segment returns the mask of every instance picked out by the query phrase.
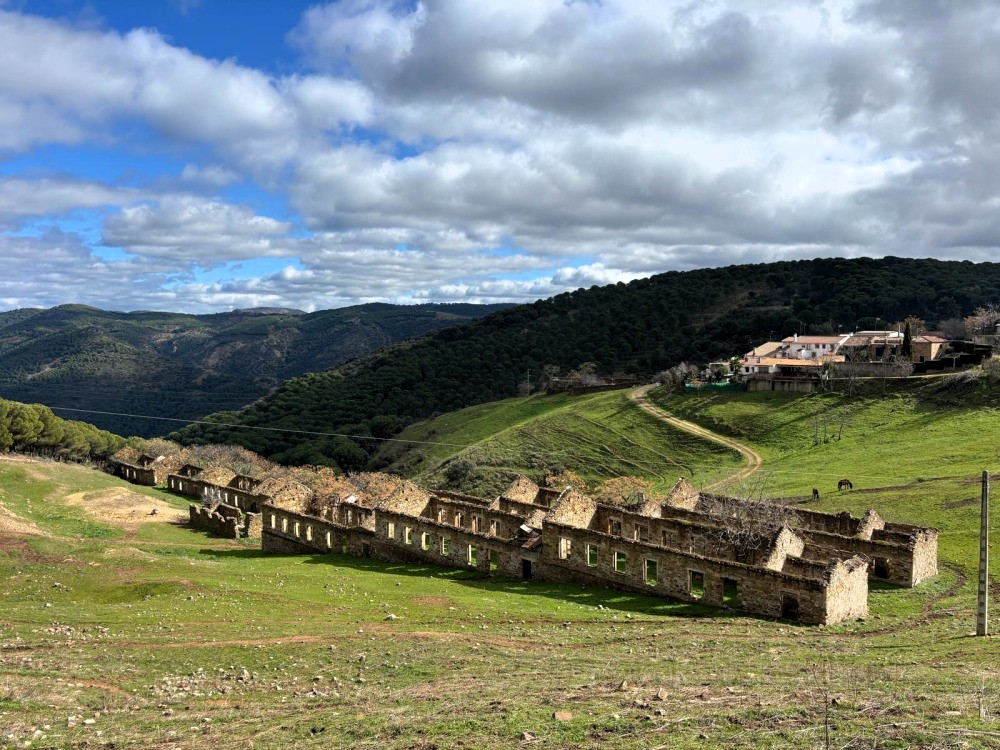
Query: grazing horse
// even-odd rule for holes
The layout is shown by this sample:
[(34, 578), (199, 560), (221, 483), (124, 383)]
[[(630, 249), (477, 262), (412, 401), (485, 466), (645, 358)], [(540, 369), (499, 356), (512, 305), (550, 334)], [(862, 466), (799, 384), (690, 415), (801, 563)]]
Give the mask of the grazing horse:
[(812, 492), (812, 500), (817, 501), (820, 499), (820, 493), (818, 489), (813, 487)]
[(845, 478), (838, 481), (838, 491), (839, 491), (845, 488), (852, 490), (853, 486), (852, 482), (848, 479)]

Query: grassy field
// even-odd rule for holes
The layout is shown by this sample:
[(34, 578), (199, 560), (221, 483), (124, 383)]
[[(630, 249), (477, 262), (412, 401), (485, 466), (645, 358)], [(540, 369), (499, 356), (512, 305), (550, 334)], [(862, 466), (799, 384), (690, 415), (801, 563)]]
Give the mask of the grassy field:
[(650, 393), (651, 400), (671, 413), (727, 436), (750, 444), (764, 456), (768, 493), (778, 496), (797, 495), (808, 496), (814, 486), (824, 494), (836, 490), (838, 479), (851, 478), (856, 490), (906, 485), (933, 478), (978, 476), (985, 469), (1000, 473), (1000, 388), (942, 395), (942, 378), (891, 382), (885, 394), (877, 383), (853, 399), (842, 394), (742, 393), (695, 393), (669, 394), (661, 389)]
[[(16, 496), (42, 499), (51, 512), (30, 514), (41, 534), (4, 537), (0, 550), (0, 745), (43, 747), (462, 747), (821, 747), (828, 729), (833, 747), (995, 746), (1000, 703), (995, 644), (967, 636), (972, 627), (970, 534), (943, 537), (944, 573), (918, 590), (875, 589), (868, 621), (827, 628), (810, 628), (602, 590), (478, 578), (468, 572), (398, 566), (335, 556), (275, 556), (168, 523), (145, 523), (139, 530), (108, 527), (95, 536), (95, 521), (77, 515), (60, 498), (80, 485), (117, 487), (117, 480), (78, 467), (1, 465), (0, 480), (5, 506)], [(952, 495), (926, 492), (910, 510), (917, 516), (939, 514)], [(955, 520), (957, 533), (971, 524)]]
[[(931, 408), (899, 393), (846, 404), (833, 397), (780, 396), (771, 403), (757, 395), (659, 397), (671, 412), (734, 435), (762, 451), (780, 493), (796, 496), (819, 484), (815, 473), (854, 477), (857, 490), (839, 493), (825, 484), (819, 509), (860, 511), (875, 506), (892, 518), (940, 526), (940, 575), (914, 590), (872, 585), (868, 620), (819, 629), (612, 591), (479, 577), (472, 572), (390, 564), (344, 557), (265, 555), (248, 543), (215, 539), (164, 517), (96, 514), (106, 496), (183, 508), (178, 499), (80, 467), (0, 460), (0, 684), (0, 747), (65, 748), (511, 748), (1000, 748), (1000, 679), (996, 641), (971, 637), (974, 627), (978, 470), (997, 460), (995, 439), (969, 440), (961, 436), (998, 429), (982, 411), (990, 406)], [(501, 408), (520, 413), (525, 423), (564, 417), (572, 404), (527, 399), (482, 409), (499, 423)], [(809, 420), (819, 406), (853, 413), (840, 441), (815, 444)], [(583, 424), (626, 406), (603, 394), (587, 402)], [(465, 420), (462, 442), (503, 441), (492, 426)], [(934, 454), (947, 448), (953, 457), (947, 464)], [(952, 430), (953, 439), (937, 438), (936, 428)]]
[(423, 441), (427, 444), (386, 443), (379, 457), (390, 469), (433, 486), (447, 484), (448, 466), (463, 460), (476, 465), (470, 476), (459, 479), (465, 491), (489, 496), (508, 484), (513, 473), (524, 473), (539, 480), (548, 468), (571, 469), (590, 482), (618, 476), (641, 476), (665, 492), (681, 475), (698, 484), (706, 484), (727, 475), (742, 464), (736, 452), (676, 429), (635, 408), (624, 390), (575, 397), (566, 395), (542, 396), (506, 400), (465, 409), (408, 427), (399, 437), (408, 440)]

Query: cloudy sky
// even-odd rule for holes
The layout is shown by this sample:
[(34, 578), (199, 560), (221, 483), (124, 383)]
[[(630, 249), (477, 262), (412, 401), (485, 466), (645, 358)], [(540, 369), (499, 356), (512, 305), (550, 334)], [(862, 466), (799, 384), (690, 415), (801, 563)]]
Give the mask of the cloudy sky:
[(719, 0), (345, 0), (329, 4), (260, 0), (0, 0), (0, 309), (78, 302), (113, 309), (166, 309), (199, 312), (258, 306), (287, 306), (312, 310), (370, 301), (528, 301), (570, 289), (703, 266), (823, 256), (892, 255), (996, 260), (1000, 231), (1000, 13), (997, 2), (934, 0)]

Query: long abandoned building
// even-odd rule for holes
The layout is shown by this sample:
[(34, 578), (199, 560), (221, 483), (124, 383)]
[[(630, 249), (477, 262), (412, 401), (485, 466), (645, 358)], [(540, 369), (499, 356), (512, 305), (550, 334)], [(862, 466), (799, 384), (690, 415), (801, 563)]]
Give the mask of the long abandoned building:
[(283, 553), (344, 554), (402, 563), (430, 563), (517, 578), (605, 587), (724, 607), (811, 624), (826, 624), (866, 617), (869, 578), (911, 588), (937, 572), (937, 530), (886, 521), (873, 509), (860, 518), (755, 502), (701, 492), (681, 478), (664, 498), (639, 497), (627, 507), (601, 502), (569, 486), (556, 491), (520, 476), (505, 493), (491, 500), (426, 489), (392, 475), (364, 473), (328, 480), (316, 488), (290, 477), (255, 479), (226, 471), (183, 466), (166, 478), (167, 487), (207, 504), (191, 507), (191, 525), (231, 537), (260, 535), (263, 550)]

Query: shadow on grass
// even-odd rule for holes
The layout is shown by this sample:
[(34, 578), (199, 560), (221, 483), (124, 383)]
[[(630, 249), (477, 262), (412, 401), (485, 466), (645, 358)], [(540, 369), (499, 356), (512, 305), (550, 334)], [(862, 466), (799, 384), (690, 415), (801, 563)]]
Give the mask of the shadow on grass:
[(610, 611), (664, 617), (707, 618), (718, 619), (742, 617), (771, 621), (775, 619), (735, 610), (592, 586), (520, 580), (499, 575), (488, 575), (475, 570), (443, 567), (424, 563), (402, 564), (340, 554), (308, 554), (263, 552), (259, 549), (235, 550), (202, 549), (200, 555), (230, 560), (269, 558), (293, 558), (306, 564), (350, 568), (358, 571), (437, 580), (444, 580), (481, 591), (535, 598), (542, 597), (595, 609), (603, 608)]

